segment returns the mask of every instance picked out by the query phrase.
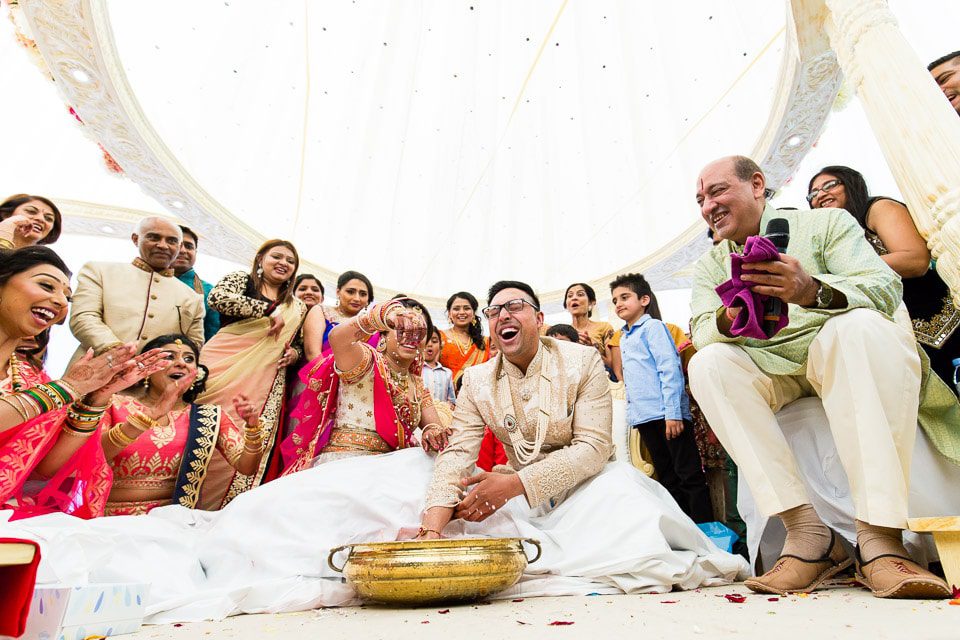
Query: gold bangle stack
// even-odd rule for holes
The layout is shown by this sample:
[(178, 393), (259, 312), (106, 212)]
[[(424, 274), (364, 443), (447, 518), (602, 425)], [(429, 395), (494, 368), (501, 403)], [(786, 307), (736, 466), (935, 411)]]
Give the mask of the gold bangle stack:
[(87, 437), (96, 431), (103, 413), (107, 410), (107, 406), (98, 407), (89, 405), (79, 400), (72, 404), (68, 410), (66, 421), (62, 429), (63, 432), (69, 435), (81, 437)]
[(399, 300), (392, 300), (382, 304), (375, 304), (367, 310), (362, 311), (357, 317), (357, 324), (364, 333), (371, 335), (375, 333), (388, 331), (390, 328), (387, 323), (387, 319), (394, 310), (404, 307)]
[(136, 438), (128, 436), (123, 430), (122, 427), (124, 423), (120, 423), (111, 428), (107, 433), (107, 440), (114, 446), (122, 450), (134, 442)]
[(15, 410), (21, 418), (24, 423), (37, 415), (39, 410), (37, 406), (29, 401), (22, 393), (17, 393), (0, 397), (0, 401), (6, 404)]
[[(125, 448), (131, 444), (143, 433), (148, 430), (158, 426), (157, 422), (142, 412), (138, 411), (130, 414), (125, 423), (119, 423), (107, 432), (107, 440), (112, 444), (120, 449)], [(131, 437), (122, 430), (123, 424), (127, 424), (138, 432), (136, 436)]]
[(263, 423), (259, 421), (254, 427), (246, 426), (244, 429), (244, 451), (248, 453), (257, 454), (262, 453), (264, 444), (263, 429)]
[(151, 418), (142, 412), (138, 411), (129, 415), (126, 422), (132, 427), (142, 433), (142, 432), (159, 426), (156, 420)]

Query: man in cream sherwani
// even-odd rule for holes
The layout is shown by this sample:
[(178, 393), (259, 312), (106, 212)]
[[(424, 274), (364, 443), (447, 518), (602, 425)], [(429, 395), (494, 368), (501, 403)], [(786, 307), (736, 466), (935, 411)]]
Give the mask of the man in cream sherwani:
[(204, 335), (203, 330), (204, 308), (202, 297), (174, 277), (172, 264), (179, 252), (182, 236), (179, 226), (158, 217), (146, 217), (141, 222), (131, 237), (140, 254), (130, 263), (106, 262), (91, 262), (84, 265), (78, 275), (78, 284), (72, 300), (70, 329), (81, 345), (73, 357), (74, 361), (91, 347), (98, 353), (117, 344), (136, 342), (138, 350), (151, 340), (164, 334), (183, 333), (202, 346)]

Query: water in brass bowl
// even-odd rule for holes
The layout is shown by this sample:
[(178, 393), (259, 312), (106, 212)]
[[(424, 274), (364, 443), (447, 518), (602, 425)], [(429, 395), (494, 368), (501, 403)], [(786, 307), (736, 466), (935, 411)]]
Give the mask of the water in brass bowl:
[[(362, 599), (388, 604), (421, 605), (445, 602), (468, 601), (484, 598), (510, 587), (518, 581), (527, 565), (539, 559), (541, 551), (538, 540), (518, 538), (468, 538), (352, 544), (331, 549), (328, 559), (330, 567), (343, 574)], [(335, 556), (347, 549), (349, 554), (342, 568), (335, 565)], [(536, 548), (536, 556), (528, 561), (523, 545), (524, 541)]]

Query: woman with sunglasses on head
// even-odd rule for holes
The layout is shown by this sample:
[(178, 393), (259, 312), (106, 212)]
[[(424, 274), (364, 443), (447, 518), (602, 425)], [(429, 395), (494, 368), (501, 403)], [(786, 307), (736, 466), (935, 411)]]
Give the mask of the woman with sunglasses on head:
[(462, 375), (464, 370), (472, 366), (486, 362), (489, 358), (489, 341), (484, 335), (482, 325), (477, 313), (479, 304), (476, 298), (468, 292), (462, 291), (449, 296), (446, 305), (447, 314), (452, 328), (442, 332), (443, 344), (439, 362), (450, 369), (453, 375), (454, 384)]
[[(445, 445), (450, 430), (441, 424), (433, 400), (422, 382), (422, 350), (433, 325), (428, 312), (419, 302), (409, 299), (395, 299), (377, 305), (334, 327), (328, 336), (333, 357), (315, 361), (301, 372), (301, 379), (307, 388), (291, 413), (299, 421), (292, 435), (281, 445), (286, 475), (320, 463), (354, 456), (384, 453), (417, 445), (413, 431), (422, 427), (422, 445), (425, 450), (440, 451)], [(377, 347), (370, 346), (368, 339), (379, 334)]]
[(870, 196), (864, 178), (858, 171), (846, 166), (826, 166), (810, 179), (807, 199), (812, 209), (827, 208), (842, 208), (847, 210), (864, 229), (865, 237), (880, 256), (903, 279), (903, 301), (911, 317), (915, 335), (929, 357), (934, 371), (946, 382), (951, 382), (953, 374), (952, 360), (960, 355), (960, 311), (954, 307), (949, 290), (931, 265), (931, 254), (904, 204), (888, 197)]

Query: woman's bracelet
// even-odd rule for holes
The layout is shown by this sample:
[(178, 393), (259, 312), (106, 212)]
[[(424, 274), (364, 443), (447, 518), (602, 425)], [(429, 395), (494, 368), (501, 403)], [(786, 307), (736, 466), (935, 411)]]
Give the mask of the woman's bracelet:
[(126, 421), (127, 424), (141, 433), (153, 428), (159, 426), (158, 422), (142, 412), (138, 411), (129, 415)]
[(390, 329), (387, 320), (393, 312), (403, 306), (399, 300), (391, 300), (382, 304), (376, 304), (369, 308), (366, 313), (358, 314), (357, 323), (361, 330), (369, 335), (375, 333), (388, 331)]
[(95, 431), (103, 414), (108, 406), (95, 406), (89, 405), (80, 400), (72, 404), (68, 410), (64, 431), (87, 435)]
[(0, 401), (6, 404), (15, 410), (20, 416), (23, 422), (27, 422), (31, 417), (26, 409), (21, 402), (18, 396), (21, 394), (12, 394), (12, 395), (0, 397)]
[(426, 528), (421, 526), (418, 531), (417, 537), (421, 537), (427, 533), (434, 533), (438, 536), (442, 536), (441, 532), (433, 529)]
[(131, 437), (124, 432), (122, 428), (124, 423), (119, 423), (110, 429), (107, 433), (107, 440), (117, 448), (122, 450), (134, 442), (137, 438)]

